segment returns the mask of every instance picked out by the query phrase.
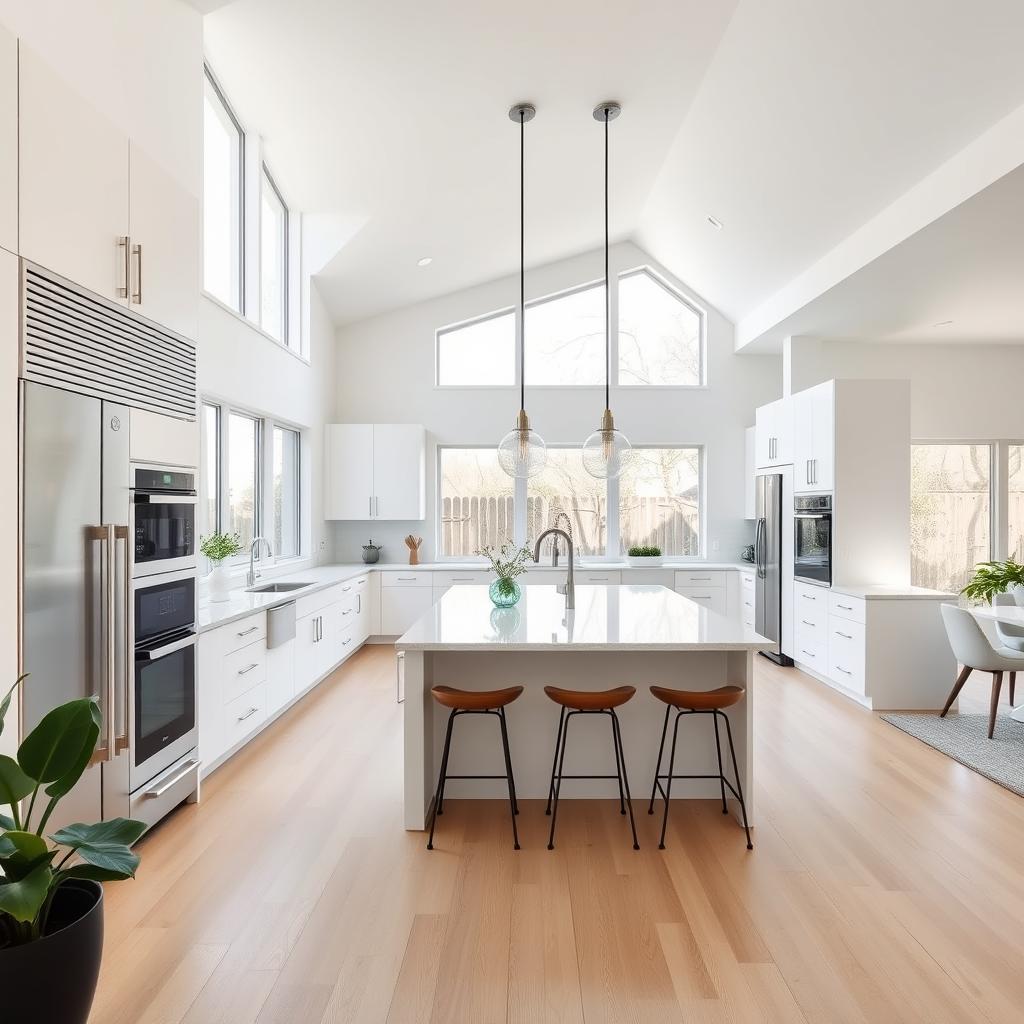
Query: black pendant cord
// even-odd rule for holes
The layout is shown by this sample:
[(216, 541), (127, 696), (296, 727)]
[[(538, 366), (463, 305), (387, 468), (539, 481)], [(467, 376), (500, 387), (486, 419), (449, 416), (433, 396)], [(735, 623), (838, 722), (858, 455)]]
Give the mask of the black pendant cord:
[(606, 384), (605, 389), (606, 399), (605, 408), (610, 410), (610, 298), (609, 275), (609, 129), (609, 108), (605, 107), (604, 111), (605, 143), (604, 165), (605, 187), (604, 199), (605, 243), (605, 306), (606, 360)]
[(520, 366), (521, 388), (521, 412), (525, 412), (525, 111), (520, 110), (521, 138), (521, 157), (520, 168), (521, 172), (520, 191), (520, 225), (521, 229), (520, 250)]

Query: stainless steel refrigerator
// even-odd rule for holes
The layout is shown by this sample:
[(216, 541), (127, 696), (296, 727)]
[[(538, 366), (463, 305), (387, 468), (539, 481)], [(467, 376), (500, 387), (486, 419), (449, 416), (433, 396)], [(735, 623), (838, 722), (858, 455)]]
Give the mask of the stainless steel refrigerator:
[(783, 478), (781, 474), (766, 474), (756, 476), (755, 577), (755, 626), (756, 632), (776, 642), (777, 650), (762, 653), (780, 665), (791, 665), (793, 660), (781, 653), (782, 623), (782, 560)]
[(129, 815), (128, 629), (129, 558), (128, 543), (129, 485), (128, 408), (58, 388), (23, 381), (21, 386), (22, 496), (22, 671), (31, 673), (22, 688), (22, 730), (27, 734), (55, 705), (94, 694), (99, 700), (104, 721), (96, 755), (75, 789), (65, 798), (48, 824), (51, 830), (73, 821), (91, 821)]

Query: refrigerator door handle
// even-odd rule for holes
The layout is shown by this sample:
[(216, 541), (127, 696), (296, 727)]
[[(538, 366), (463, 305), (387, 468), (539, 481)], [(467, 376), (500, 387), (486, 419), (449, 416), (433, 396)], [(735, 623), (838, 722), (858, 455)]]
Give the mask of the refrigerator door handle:
[[(130, 743), (129, 736), (128, 711), (130, 704), (130, 695), (129, 688), (132, 684), (132, 672), (131, 668), (133, 651), (132, 640), (129, 629), (129, 613), (128, 604), (131, 592), (130, 578), (131, 572), (129, 546), (129, 527), (126, 525), (114, 527), (115, 541), (124, 541), (124, 570), (120, 582), (123, 588), (124, 602), (117, 605), (121, 621), (124, 645), (122, 649), (123, 684), (120, 688), (122, 701), (121, 706), (121, 715), (117, 720), (123, 724), (123, 731), (116, 734), (112, 755), (113, 756), (129, 748)], [(115, 704), (115, 716), (118, 711)]]
[(106, 760), (111, 761), (114, 756), (117, 740), (115, 701), (117, 685), (116, 666), (117, 624), (116, 618), (117, 592), (116, 563), (116, 527), (111, 524), (104, 527), (105, 614), (104, 629), (105, 636), (104, 673), (106, 687), (103, 710)]
[(755, 557), (756, 571), (759, 578), (764, 578), (764, 569), (762, 561), (762, 557), (764, 553), (763, 546), (763, 540), (766, 524), (766, 520), (760, 517), (757, 521), (755, 531)]
[(101, 678), (96, 689), (99, 700), (103, 721), (97, 745), (89, 761), (90, 766), (111, 760), (109, 737), (110, 730), (108, 721), (109, 715), (109, 656), (111, 649), (109, 645), (109, 597), (108, 590), (109, 574), (108, 567), (109, 561), (108, 528), (103, 526), (86, 527), (86, 540), (89, 545), (98, 543), (100, 548), (99, 570), (102, 596), (99, 602), (100, 610), (99, 627), (93, 635), (99, 634), (98, 651), (100, 655), (99, 670)]

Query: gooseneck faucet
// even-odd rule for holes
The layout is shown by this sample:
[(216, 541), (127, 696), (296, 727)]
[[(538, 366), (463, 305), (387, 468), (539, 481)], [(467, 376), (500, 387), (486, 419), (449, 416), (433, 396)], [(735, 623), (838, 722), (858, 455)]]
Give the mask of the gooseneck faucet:
[[(568, 533), (561, 529), (553, 527), (542, 532), (537, 538), (534, 553), (534, 562), (539, 564), (541, 545), (546, 536), (553, 535), (563, 537), (566, 542), (568, 553), (568, 562), (566, 582), (564, 588), (566, 599), (566, 608), (570, 610), (574, 609), (574, 547), (572, 538)], [(554, 547), (557, 551), (557, 540)], [(563, 588), (559, 587), (561, 593)]]
[[(571, 539), (572, 537), (572, 523), (567, 513), (563, 511), (558, 511), (554, 517), (552, 523), (552, 527), (559, 527), (562, 521), (565, 520), (565, 531)], [(552, 566), (557, 567), (559, 563), (559, 548), (558, 541), (554, 540), (552, 547)]]
[(266, 546), (266, 552), (269, 557), (273, 557), (273, 550), (269, 540), (261, 536), (256, 536), (251, 543), (250, 548), (249, 567), (246, 579), (246, 583), (247, 587), (252, 587), (261, 574), (255, 563), (255, 554), (260, 542)]

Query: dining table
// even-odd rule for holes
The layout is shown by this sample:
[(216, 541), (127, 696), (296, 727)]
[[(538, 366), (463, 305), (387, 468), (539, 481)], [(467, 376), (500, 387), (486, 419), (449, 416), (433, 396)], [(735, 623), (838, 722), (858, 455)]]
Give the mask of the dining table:
[[(983, 627), (987, 624), (998, 623), (1007, 624), (1024, 628), (1024, 607), (1016, 605), (1001, 605), (997, 604), (973, 607), (970, 611)], [(1010, 717), (1019, 722), (1024, 722), (1024, 703), (1016, 708), (1010, 713)]]

